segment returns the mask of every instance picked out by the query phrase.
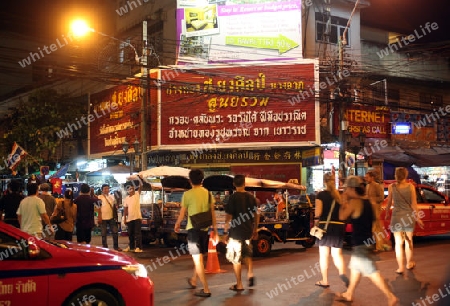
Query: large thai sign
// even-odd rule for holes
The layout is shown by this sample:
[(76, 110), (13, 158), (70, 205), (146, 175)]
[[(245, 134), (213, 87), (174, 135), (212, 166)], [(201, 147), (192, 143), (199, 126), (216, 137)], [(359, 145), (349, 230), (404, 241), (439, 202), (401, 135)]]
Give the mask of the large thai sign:
[(104, 91), (91, 95), (91, 105), (89, 118), (90, 124), (89, 143), (90, 141), (90, 154), (94, 154), (111, 152), (117, 154), (123, 154), (122, 149), (122, 145), (125, 140), (130, 143), (138, 140), (141, 144), (140, 135), (140, 124), (141, 88), (135, 85), (120, 85)]
[(301, 19), (301, 0), (293, 0), (278, 1), (270, 0), (255, 0), (247, 1), (237, 0), (219, 1), (197, 0), (178, 0), (177, 13), (178, 60), (178, 64), (193, 63), (224, 63), (248, 61), (287, 60), (297, 60), (302, 58)]
[(234, 67), (189, 70), (187, 71), (161, 70), (161, 80), (165, 80), (161, 87), (159, 148), (180, 149), (194, 149), (198, 151), (208, 151), (217, 148), (282, 147), (310, 146), (314, 143), (319, 143), (319, 115), (315, 97), (318, 86), (318, 75), (317, 62), (312, 60), (301, 64)]

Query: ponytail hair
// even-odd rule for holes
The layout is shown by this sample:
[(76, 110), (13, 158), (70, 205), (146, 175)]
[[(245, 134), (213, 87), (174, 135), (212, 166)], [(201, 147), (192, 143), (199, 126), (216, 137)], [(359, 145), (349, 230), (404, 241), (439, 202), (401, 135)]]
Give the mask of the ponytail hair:
[(341, 198), (339, 192), (336, 188), (335, 181), (335, 177), (332, 173), (328, 172), (324, 174), (324, 183), (326, 187), (326, 190), (330, 192), (334, 200), (339, 203), (341, 202)]
[(64, 199), (66, 199), (70, 200), (70, 206), (74, 205), (73, 204), (73, 191), (70, 189), (66, 189), (64, 193)]

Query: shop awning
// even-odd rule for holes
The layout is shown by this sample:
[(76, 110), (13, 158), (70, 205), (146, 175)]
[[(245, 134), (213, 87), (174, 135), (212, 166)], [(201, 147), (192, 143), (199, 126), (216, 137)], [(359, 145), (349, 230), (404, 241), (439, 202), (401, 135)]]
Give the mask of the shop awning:
[(450, 147), (448, 146), (413, 148), (407, 148), (399, 146), (394, 146), (390, 147), (385, 147), (378, 151), (373, 153), (373, 159), (381, 159), (392, 164), (400, 166), (408, 166), (415, 165), (419, 167), (427, 167), (450, 166)]

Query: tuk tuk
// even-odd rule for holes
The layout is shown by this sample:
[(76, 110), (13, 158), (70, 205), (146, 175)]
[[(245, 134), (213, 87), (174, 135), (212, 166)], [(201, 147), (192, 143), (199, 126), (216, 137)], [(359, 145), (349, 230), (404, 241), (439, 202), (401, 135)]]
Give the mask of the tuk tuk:
[[(313, 219), (313, 206), (308, 195), (305, 193), (306, 189), (304, 186), (298, 184), (281, 182), (277, 181), (251, 178), (246, 177), (246, 190), (255, 194), (259, 192), (270, 192), (268, 193), (280, 192), (286, 207), (282, 209), (277, 209), (277, 205), (271, 201), (267, 201), (259, 205), (260, 219), (258, 233), (258, 239), (253, 242), (254, 246), (254, 254), (258, 256), (269, 256), (272, 246), (276, 242), (295, 242), (302, 245), (306, 248), (312, 247), (315, 242), (315, 238), (309, 234)], [(204, 187), (211, 191), (220, 191), (233, 190), (233, 176), (227, 175), (215, 175), (205, 178), (203, 184)], [(219, 233), (223, 225), (218, 222)], [(290, 194), (290, 192), (298, 194)]]

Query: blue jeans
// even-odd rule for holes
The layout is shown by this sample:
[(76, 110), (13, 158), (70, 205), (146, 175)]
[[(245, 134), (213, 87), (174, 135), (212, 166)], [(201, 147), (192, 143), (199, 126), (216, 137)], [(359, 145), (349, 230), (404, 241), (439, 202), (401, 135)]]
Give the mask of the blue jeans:
[(117, 223), (114, 219), (111, 219), (107, 220), (102, 220), (101, 225), (102, 246), (106, 248), (108, 248), (107, 241), (107, 226), (109, 225), (113, 238), (113, 245), (114, 249), (118, 249), (118, 227)]

